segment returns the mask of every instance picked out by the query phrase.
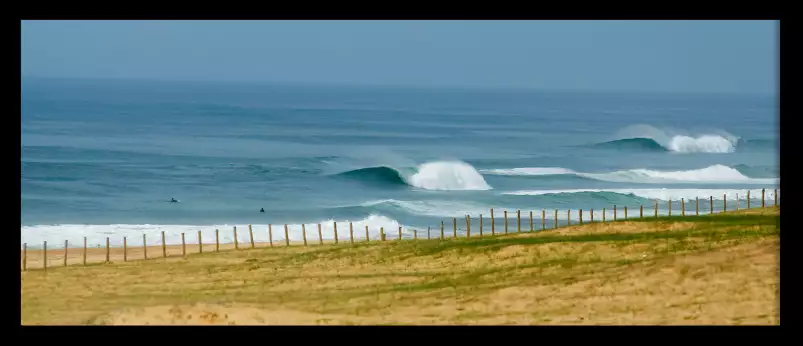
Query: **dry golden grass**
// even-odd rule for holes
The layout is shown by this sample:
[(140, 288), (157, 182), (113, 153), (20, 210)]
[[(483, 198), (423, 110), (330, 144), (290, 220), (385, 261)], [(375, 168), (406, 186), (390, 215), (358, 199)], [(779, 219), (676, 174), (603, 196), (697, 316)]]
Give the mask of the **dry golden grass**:
[[(265, 247), (201, 254), (87, 266), (58, 267), (22, 272), (22, 324), (35, 324), (778, 324), (778, 294), (779, 208), (764, 208), (703, 217), (663, 218), (566, 227), (557, 230), (501, 236), (451, 240), (413, 240), (315, 246)], [(80, 263), (81, 254), (78, 250), (70, 263)], [(161, 247), (156, 247), (147, 253), (161, 256)], [(105, 257), (105, 249), (87, 255)], [(29, 265), (36, 256), (29, 251)], [(170, 253), (180, 254), (180, 246)]]

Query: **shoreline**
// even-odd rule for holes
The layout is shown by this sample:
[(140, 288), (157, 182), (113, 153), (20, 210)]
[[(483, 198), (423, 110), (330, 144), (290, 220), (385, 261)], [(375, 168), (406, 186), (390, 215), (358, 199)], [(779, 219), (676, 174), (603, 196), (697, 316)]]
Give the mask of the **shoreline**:
[[(169, 244), (164, 247), (166, 258), (163, 254), (163, 248), (161, 244), (147, 246), (147, 259), (142, 245), (135, 245), (124, 247), (120, 245), (110, 245), (108, 249), (110, 263), (143, 261), (147, 260), (183, 258), (190, 255), (201, 253), (198, 243), (185, 243), (186, 255), (182, 255), (182, 244)], [(286, 247), (302, 249), (319, 246), (352, 244), (348, 238), (344, 239), (340, 238), (337, 244), (333, 239), (323, 239), (323, 245), (316, 239), (308, 239), (305, 247), (303, 240), (290, 240), (288, 247), (283, 239), (273, 241), (273, 245), (266, 241), (255, 241), (252, 249), (250, 241), (239, 242), (237, 249), (233, 242), (219, 243), (219, 252), (236, 251), (259, 250), (266, 248), (282, 248)], [(26, 250), (20, 249), (20, 270), (38, 270), (44, 268), (43, 262), (44, 250), (40, 248), (30, 248)], [(106, 246), (86, 247), (86, 266), (102, 264), (106, 263)], [(64, 267), (64, 246), (58, 247), (48, 247), (47, 254), (47, 268)], [(67, 253), (67, 266), (84, 266), (84, 254), (83, 247), (73, 247), (68, 244)], [(525, 234), (554, 231), (560, 231), (570, 227), (583, 226), (578, 223), (570, 225), (563, 224), (556, 228), (550, 228), (548, 223), (546, 228), (542, 230), (536, 227), (532, 233), (522, 222), (522, 229), (520, 233), (516, 231), (515, 222), (510, 225), (509, 234)], [(650, 220), (656, 219), (646, 214), (643, 219), (635, 218), (602, 221), (597, 219), (592, 223), (600, 225), (611, 225), (615, 223)], [(724, 214), (737, 213), (749, 213), (766, 211), (778, 209), (778, 205), (727, 211)], [(666, 221), (685, 221), (690, 218), (699, 217), (694, 215), (683, 216), (679, 215), (668, 216), (664, 215), (657, 218)], [(438, 241), (440, 234), (440, 229), (432, 229), (432, 239), (420, 236), (417, 241)], [(215, 243), (204, 242), (202, 248), (204, 253), (215, 252)], [(399, 241), (395, 232), (390, 233), (386, 232), (386, 242)], [(353, 245), (365, 243), (364, 232), (361, 239), (356, 231)], [(453, 230), (446, 228), (444, 240), (453, 240)], [(466, 237), (465, 229), (458, 229), (458, 240)], [(497, 227), (495, 238), (504, 235), (503, 228)], [(479, 237), (479, 232), (472, 227), (472, 238)], [(407, 242), (416, 240), (403, 234), (402, 240)], [(724, 213), (720, 212), (712, 214), (701, 214), (698, 216), (716, 216)], [(489, 230), (484, 232), (482, 238), (492, 236)], [(379, 239), (371, 239), (369, 243), (381, 242)], [(584, 225), (588, 225), (592, 222), (585, 222)]]

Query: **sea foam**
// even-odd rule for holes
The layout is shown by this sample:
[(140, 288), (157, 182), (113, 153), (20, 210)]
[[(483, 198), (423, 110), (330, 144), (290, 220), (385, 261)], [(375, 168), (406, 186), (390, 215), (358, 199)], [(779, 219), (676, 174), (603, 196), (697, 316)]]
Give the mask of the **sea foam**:
[[(40, 248), (46, 240), (52, 245), (61, 244), (68, 239), (70, 246), (83, 244), (83, 237), (87, 238), (88, 247), (104, 247), (107, 236), (112, 246), (123, 246), (123, 237), (127, 237), (128, 246), (142, 246), (142, 234), (146, 235), (148, 245), (161, 245), (161, 231), (165, 232), (166, 243), (174, 245), (181, 244), (181, 234), (185, 233), (186, 244), (198, 244), (197, 232), (201, 231), (203, 244), (215, 244), (215, 229), (219, 230), (220, 243), (234, 243), (234, 227), (237, 227), (237, 239), (240, 244), (250, 243), (248, 225), (232, 225), (228, 224), (208, 225), (178, 225), (120, 224), (98, 225), (64, 224), (62, 225), (30, 225), (21, 227), (21, 241), (27, 244), (29, 248)], [(334, 240), (334, 223), (337, 222), (338, 238), (342, 242), (349, 240), (349, 222), (352, 222), (355, 239), (365, 240), (365, 226), (369, 227), (369, 235), (372, 240), (379, 239), (380, 227), (384, 228), (386, 234), (396, 235), (399, 227), (403, 227), (403, 232), (409, 234), (411, 229), (395, 220), (379, 215), (372, 215), (360, 220), (321, 220), (321, 237), (325, 240)], [(252, 228), (255, 242), (269, 242), (268, 224), (253, 224)], [(288, 234), (290, 241), (303, 241), (302, 224), (288, 224)], [(272, 238), (274, 243), (285, 241), (284, 224), (272, 224)], [(318, 242), (317, 223), (305, 223), (308, 242)]]
[(482, 170), (483, 173), (495, 175), (532, 176), (555, 175), (573, 175), (601, 181), (629, 183), (695, 183), (718, 184), (779, 184), (779, 178), (749, 178), (734, 168), (722, 165), (713, 165), (705, 168), (679, 171), (663, 171), (647, 169), (636, 169), (617, 171), (605, 173), (589, 173), (577, 172), (569, 169), (552, 167), (544, 168), (535, 167), (523, 168), (502, 169)]
[(663, 147), (670, 151), (681, 153), (731, 153), (735, 151), (739, 138), (724, 131), (711, 131), (717, 133), (708, 133), (696, 135), (674, 134), (670, 134), (664, 131), (648, 125), (633, 125), (620, 130), (617, 135), (619, 140), (627, 139), (642, 138), (651, 139)]
[[(761, 189), (651, 189), (645, 189), (634, 188), (630, 189), (568, 189), (546, 190), (524, 190), (508, 192), (502, 194), (509, 195), (530, 196), (585, 193), (598, 193), (602, 192), (615, 193), (625, 195), (630, 195), (653, 200), (661, 200), (665, 201), (669, 200), (678, 201), (682, 198), (688, 201), (692, 201), (696, 198), (706, 200), (712, 197), (715, 200), (722, 200), (724, 196), (729, 200), (735, 200), (738, 198), (741, 202), (746, 199), (748, 190), (750, 193), (751, 201), (758, 201), (760, 204), (761, 194)], [(765, 199), (769, 201), (774, 199), (774, 190), (765, 190)]]

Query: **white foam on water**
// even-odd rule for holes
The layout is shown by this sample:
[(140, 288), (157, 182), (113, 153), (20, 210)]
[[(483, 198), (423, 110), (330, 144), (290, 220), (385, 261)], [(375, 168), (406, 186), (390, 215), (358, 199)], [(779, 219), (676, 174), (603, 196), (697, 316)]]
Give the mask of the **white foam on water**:
[(384, 200), (376, 200), (363, 203), (360, 206), (369, 207), (383, 205), (389, 205), (403, 210), (411, 214), (441, 217), (452, 217), (462, 215), (472, 215), (487, 214), (490, 207), (478, 204), (454, 201), (435, 200), (431, 201), (406, 201), (390, 199)]
[(512, 176), (521, 175), (526, 176), (549, 175), (576, 174), (576, 172), (572, 170), (564, 168), (556, 167), (526, 167), (522, 168), (500, 169), (492, 169), (482, 170), (479, 172), (495, 175), (514, 175)]
[(749, 178), (734, 168), (718, 164), (699, 169), (676, 171), (663, 171), (648, 169), (635, 169), (602, 173), (590, 173), (576, 172), (570, 169), (549, 167), (533, 167), (489, 170), (483, 171), (488, 174), (530, 176), (551, 175), (574, 175), (596, 180), (612, 182), (629, 183), (695, 183), (718, 184), (779, 184), (780, 178)]
[(714, 135), (704, 135), (697, 137), (684, 136), (680, 135), (671, 138), (666, 147), (672, 151), (683, 153), (733, 153), (736, 149), (736, 143), (722, 136)]
[[(745, 200), (749, 190), (751, 201), (757, 201), (760, 205), (761, 193), (761, 189), (668, 189), (664, 188), (656, 189), (626, 188), (624, 189), (572, 189), (550, 190), (524, 190), (501, 193), (505, 195), (518, 195), (522, 196), (527, 195), (531, 196), (582, 193), (608, 192), (626, 195), (632, 195), (646, 199), (667, 201), (668, 200), (678, 201), (682, 199), (690, 201), (696, 198), (705, 199), (723, 200), (723, 197), (734, 201), (738, 198), (741, 202)], [(774, 200), (774, 190), (765, 190), (765, 198), (768, 202)], [(780, 188), (777, 193), (780, 195)]]
[(620, 130), (617, 135), (618, 139), (639, 138), (646, 138), (651, 139), (668, 150), (679, 153), (730, 153), (735, 152), (739, 137), (735, 136), (724, 131), (711, 131), (712, 133), (706, 133), (697, 135), (675, 134), (670, 134), (663, 130), (647, 125), (633, 125)]
[(430, 190), (488, 190), (492, 189), (474, 167), (464, 162), (458, 161), (437, 161), (422, 164), (417, 168), (417, 172), (405, 178), (405, 180), (409, 185), (420, 188)]
[[(123, 237), (127, 238), (128, 247), (142, 246), (142, 235), (146, 235), (148, 245), (162, 245), (161, 232), (165, 231), (165, 242), (169, 245), (181, 245), (181, 234), (185, 233), (185, 244), (198, 244), (197, 232), (201, 231), (203, 244), (215, 244), (215, 229), (219, 230), (220, 243), (234, 243), (234, 226), (237, 230), (237, 239), (241, 247), (251, 246), (248, 225), (147, 225), (117, 224), (99, 225), (65, 224), (63, 225), (34, 225), (21, 227), (21, 243), (27, 243), (29, 248), (41, 248), (44, 241), (48, 241), (48, 248), (62, 248), (66, 239), (72, 247), (83, 246), (83, 240), (85, 236), (89, 247), (105, 247), (107, 236), (111, 246), (119, 247), (123, 246)], [(380, 227), (384, 228), (386, 234), (396, 235), (399, 227), (403, 227), (403, 233), (410, 233), (409, 227), (401, 224), (397, 221), (380, 215), (371, 215), (361, 220), (321, 220), (321, 235), (324, 240), (334, 240), (335, 221), (337, 225), (338, 241), (349, 241), (349, 222), (352, 222), (355, 240), (365, 240), (365, 226), (369, 227), (369, 235), (372, 240), (379, 239)], [(255, 242), (269, 242), (268, 224), (253, 224), (252, 229)], [(288, 224), (288, 234), (290, 241), (303, 241), (302, 224)], [(285, 236), (283, 224), (272, 224), (272, 237), (274, 244), (284, 244)], [(314, 244), (318, 243), (318, 223), (309, 223), (305, 225), (308, 243)]]

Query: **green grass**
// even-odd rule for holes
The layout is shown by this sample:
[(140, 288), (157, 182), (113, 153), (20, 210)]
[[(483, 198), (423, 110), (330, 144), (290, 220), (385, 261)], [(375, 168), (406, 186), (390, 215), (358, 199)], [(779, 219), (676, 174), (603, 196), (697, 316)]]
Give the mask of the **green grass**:
[[(318, 315), (316, 319), (342, 324), (527, 323), (537, 316), (539, 323), (590, 323), (621, 320), (688, 323), (684, 308), (705, 300), (715, 304), (737, 304), (746, 299), (763, 299), (773, 277), (764, 269), (738, 263), (756, 263), (755, 253), (771, 255), (780, 231), (778, 209), (769, 209), (761, 213), (750, 211), (698, 216), (632, 219), (540, 231), (455, 239), (410, 240), (264, 248), (190, 254), (183, 258), (156, 259), (82, 267), (51, 268), (46, 272), (37, 269), (22, 274), (22, 323), (27, 324), (71, 324), (104, 323), (111, 314), (154, 306), (205, 304), (244, 304), (267, 312), (289, 310)], [(741, 310), (740, 323), (771, 323), (777, 314), (771, 309)], [(729, 309), (713, 309), (707, 315), (693, 316), (694, 323), (730, 321)], [(597, 299), (618, 292), (627, 296), (625, 301)], [(663, 311), (650, 300), (673, 302)], [(661, 289), (679, 283), (686, 285), (669, 292)], [(594, 308), (592, 313), (579, 308), (578, 302)], [(576, 314), (588, 314), (581, 320), (571, 320)], [(627, 311), (651, 311), (637, 316)]]

